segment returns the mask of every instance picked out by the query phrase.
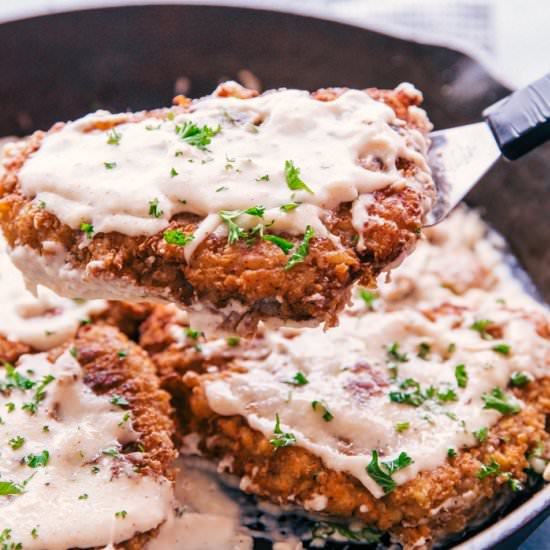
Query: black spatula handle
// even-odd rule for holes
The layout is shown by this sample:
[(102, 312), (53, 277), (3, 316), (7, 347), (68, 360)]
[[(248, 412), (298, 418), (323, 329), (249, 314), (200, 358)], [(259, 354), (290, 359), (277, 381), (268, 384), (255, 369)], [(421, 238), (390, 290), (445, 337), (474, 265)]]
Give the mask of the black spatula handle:
[(522, 156), (550, 139), (550, 73), (524, 88), (519, 90), (490, 107), (484, 112), (503, 155), (510, 160), (514, 160)]

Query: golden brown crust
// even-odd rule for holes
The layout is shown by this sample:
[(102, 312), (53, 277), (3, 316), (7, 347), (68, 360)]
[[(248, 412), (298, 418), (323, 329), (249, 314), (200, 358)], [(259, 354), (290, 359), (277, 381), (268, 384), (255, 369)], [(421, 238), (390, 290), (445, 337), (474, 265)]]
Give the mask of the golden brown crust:
[[(373, 204), (368, 207), (369, 217), (362, 231), (366, 249), (359, 253), (355, 247), (356, 232), (351, 224), (351, 203), (344, 203), (322, 220), (329, 230), (340, 237), (343, 247), (339, 249), (330, 239), (315, 237), (310, 241), (310, 251), (305, 260), (287, 272), (284, 267), (289, 258), (276, 246), (261, 239), (250, 245), (241, 241), (229, 246), (225, 238), (212, 234), (195, 251), (192, 265), (187, 265), (183, 256), (183, 248), (164, 242), (163, 232), (150, 236), (131, 237), (117, 233), (97, 233), (87, 247), (78, 246), (83, 233), (63, 224), (52, 214), (32, 203), (32, 198), (21, 195), (18, 180), (18, 171), (29, 156), (38, 149), (45, 134), (37, 131), (16, 156), (7, 159), (5, 175), (0, 180), (0, 223), (10, 246), (25, 244), (44, 256), (43, 241), (60, 242), (68, 252), (68, 261), (76, 267), (87, 266), (90, 261), (101, 260), (93, 271), (95, 276), (145, 288), (148, 294), (188, 305), (194, 301), (207, 301), (217, 308), (223, 308), (233, 298), (249, 306), (247, 313), (231, 316), (227, 321), (228, 329), (251, 334), (260, 318), (275, 317), (300, 321), (311, 320), (323, 321), (330, 327), (337, 323), (337, 314), (349, 300), (349, 288), (358, 278), (365, 284), (374, 284), (376, 275), (415, 245), (422, 222), (422, 196), (410, 187), (403, 189), (387, 188), (374, 194)], [(419, 101), (400, 91), (368, 90), (369, 94), (386, 101), (410, 127), (419, 124), (408, 108)], [(171, 220), (169, 228), (193, 233), (201, 219), (193, 214), (177, 214)], [(327, 102), (342, 93), (342, 89), (319, 91), (313, 96)], [(416, 168), (404, 159), (399, 159), (398, 166), (405, 176)], [(284, 238), (296, 244), (301, 243), (301, 238), (283, 234)], [(131, 115), (136, 120), (148, 114)], [(163, 111), (156, 111), (153, 116), (163, 116)]]

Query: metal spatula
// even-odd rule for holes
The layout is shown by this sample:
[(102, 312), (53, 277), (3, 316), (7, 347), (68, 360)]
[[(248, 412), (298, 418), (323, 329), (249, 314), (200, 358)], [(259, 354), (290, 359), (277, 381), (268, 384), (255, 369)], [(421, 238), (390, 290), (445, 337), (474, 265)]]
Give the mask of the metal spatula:
[(501, 155), (510, 160), (517, 159), (550, 139), (550, 73), (539, 80), (505, 98), (483, 111), (485, 121), (469, 125), (434, 132), (430, 134), (432, 142), (429, 152), (429, 159), (438, 193), (436, 204), (427, 217), (425, 226), (431, 226), (441, 221), (493, 165)]

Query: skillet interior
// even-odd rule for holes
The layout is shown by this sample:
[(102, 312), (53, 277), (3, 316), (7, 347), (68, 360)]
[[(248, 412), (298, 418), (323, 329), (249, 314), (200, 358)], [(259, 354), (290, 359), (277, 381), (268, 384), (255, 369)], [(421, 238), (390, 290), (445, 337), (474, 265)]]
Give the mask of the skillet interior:
[[(174, 82), (183, 75), (191, 80), (190, 96), (199, 96), (210, 91), (220, 79), (236, 78), (239, 70), (246, 68), (259, 77), (264, 88), (284, 86), (314, 89), (329, 85), (392, 87), (404, 80), (413, 82), (424, 92), (426, 109), (437, 128), (476, 122), (483, 108), (509, 93), (477, 63), (464, 55), (446, 48), (417, 44), (355, 27), (314, 18), (248, 9), (195, 6), (161, 6), (157, 5), (90, 10), (33, 18), (0, 25), (0, 41), (3, 50), (2, 77), (0, 81), (0, 135), (26, 134), (36, 128), (46, 128), (57, 120), (70, 119), (99, 107), (115, 110), (148, 108), (168, 104), (174, 94)], [(517, 164), (500, 162), (468, 198), (469, 203), (486, 211), (486, 219), (508, 239), (512, 249), (546, 300), (550, 302), (550, 225), (547, 220), (550, 207), (550, 143)], [(493, 529), (486, 531), (468, 543), (468, 548), (513, 548), (543, 516), (541, 512), (550, 501), (550, 490), (544, 490)], [(509, 538), (523, 524), (523, 530)]]

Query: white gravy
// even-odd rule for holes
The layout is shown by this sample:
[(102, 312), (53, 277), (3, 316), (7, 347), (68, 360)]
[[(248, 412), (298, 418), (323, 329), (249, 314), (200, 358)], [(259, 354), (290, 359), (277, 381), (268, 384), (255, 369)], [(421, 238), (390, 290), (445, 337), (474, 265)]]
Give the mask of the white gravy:
[[(0, 483), (13, 482), (21, 494), (0, 495), (0, 532), (9, 529), (10, 541), (27, 549), (63, 550), (74, 547), (85, 548), (100, 546), (129, 539), (137, 532), (145, 532), (158, 526), (168, 517), (172, 501), (172, 485), (166, 480), (143, 476), (133, 471), (132, 464), (126, 459), (111, 456), (122, 445), (136, 440), (137, 436), (131, 425), (131, 418), (125, 419), (125, 411), (111, 403), (109, 398), (95, 395), (83, 382), (81, 366), (67, 351), (52, 364), (44, 354), (22, 356), (15, 371), (37, 383), (30, 389), (13, 388), (0, 394), (0, 450)], [(45, 398), (38, 403), (35, 415), (23, 409), (23, 404), (31, 402), (41, 382), (50, 374), (56, 378), (45, 386)], [(0, 382), (10, 382), (5, 369), (0, 369)], [(49, 454), (43, 467), (35, 461), (44, 462), (44, 450)]]

